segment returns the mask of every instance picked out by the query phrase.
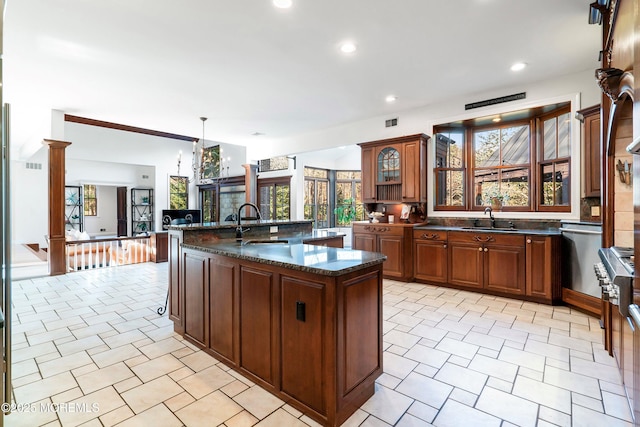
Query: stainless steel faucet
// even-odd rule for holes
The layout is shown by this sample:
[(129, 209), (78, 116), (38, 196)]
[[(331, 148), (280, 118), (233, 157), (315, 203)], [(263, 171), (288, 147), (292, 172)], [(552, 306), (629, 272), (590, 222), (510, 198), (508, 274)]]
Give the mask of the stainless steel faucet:
[(491, 223), (491, 228), (495, 228), (495, 219), (492, 212), (492, 208), (491, 206), (487, 206), (484, 211), (485, 215), (488, 211), (490, 217)]
[(243, 229), (241, 223), (241, 213), (243, 208), (247, 206), (249, 206), (253, 207), (257, 214), (258, 220), (262, 220), (261, 214), (259, 209), (255, 204), (248, 202), (241, 205), (238, 210), (238, 216), (236, 232), (236, 240), (240, 240), (243, 238), (243, 234), (244, 232), (249, 230), (250, 228)]

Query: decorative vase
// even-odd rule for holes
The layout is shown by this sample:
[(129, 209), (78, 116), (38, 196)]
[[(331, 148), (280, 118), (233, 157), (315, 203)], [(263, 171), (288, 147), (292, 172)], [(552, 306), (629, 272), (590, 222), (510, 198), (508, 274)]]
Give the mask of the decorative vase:
[(492, 197), (491, 200), (491, 208), (494, 210), (501, 210), (502, 208), (502, 201), (500, 198), (496, 197)]

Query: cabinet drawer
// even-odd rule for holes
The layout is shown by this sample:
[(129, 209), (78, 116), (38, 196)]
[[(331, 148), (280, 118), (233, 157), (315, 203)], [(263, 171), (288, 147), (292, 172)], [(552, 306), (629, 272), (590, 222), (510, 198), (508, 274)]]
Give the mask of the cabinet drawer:
[(413, 230), (413, 238), (416, 240), (441, 241), (447, 241), (448, 235), (447, 231), (437, 230)]
[(392, 235), (403, 236), (405, 227), (401, 225), (397, 225), (382, 223), (372, 223), (368, 224), (353, 224), (353, 233), (374, 233), (380, 235)]
[(485, 244), (511, 245), (516, 246), (524, 246), (524, 242), (525, 236), (517, 234), (486, 233), (477, 232), (470, 231), (472, 232), (448, 232), (448, 240), (451, 242), (461, 242)]

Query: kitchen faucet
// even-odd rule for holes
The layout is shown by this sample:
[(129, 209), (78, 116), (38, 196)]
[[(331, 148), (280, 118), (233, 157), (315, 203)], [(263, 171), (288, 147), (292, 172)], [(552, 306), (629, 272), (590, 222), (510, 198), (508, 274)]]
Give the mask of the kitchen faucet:
[(241, 205), (238, 210), (238, 215), (236, 233), (236, 240), (240, 240), (243, 238), (243, 234), (244, 232), (249, 230), (250, 228), (243, 229), (241, 225), (241, 212), (244, 207), (249, 206), (253, 207), (255, 210), (257, 214), (258, 219), (260, 220), (262, 219), (261, 214), (259, 209), (255, 204), (248, 202)]
[(492, 212), (492, 208), (491, 206), (487, 206), (484, 211), (485, 215), (488, 211), (489, 213), (489, 214), (491, 222), (491, 228), (495, 228), (495, 219)]

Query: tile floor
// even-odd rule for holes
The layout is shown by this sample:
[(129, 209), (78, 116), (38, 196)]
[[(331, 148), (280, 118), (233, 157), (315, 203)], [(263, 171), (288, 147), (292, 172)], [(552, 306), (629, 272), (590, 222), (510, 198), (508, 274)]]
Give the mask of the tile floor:
[[(223, 426), (301, 426), (318, 424), (173, 334), (171, 321), (155, 312), (164, 301), (167, 281), (167, 264), (146, 263), (14, 282), (13, 370), (15, 403), (21, 409), (4, 418), (7, 426)], [(343, 425), (348, 426), (515, 426), (630, 426), (630, 415), (615, 363), (602, 348), (599, 320), (563, 307), (553, 307), (412, 283), (384, 281), (384, 374), (379, 378), (375, 395)]]

